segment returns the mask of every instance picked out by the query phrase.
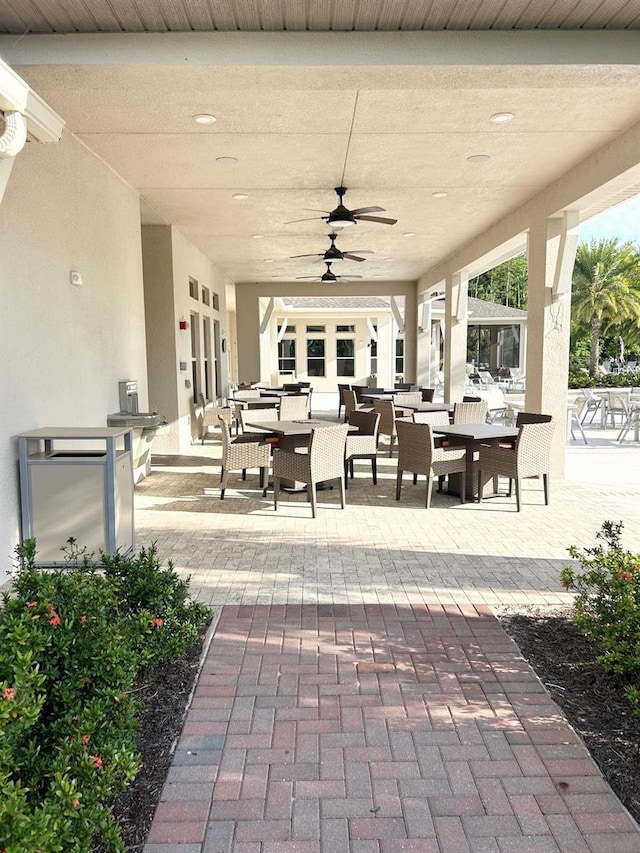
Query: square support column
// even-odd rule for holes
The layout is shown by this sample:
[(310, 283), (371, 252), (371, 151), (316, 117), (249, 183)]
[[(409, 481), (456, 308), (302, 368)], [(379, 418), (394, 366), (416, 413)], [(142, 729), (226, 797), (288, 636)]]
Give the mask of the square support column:
[(446, 279), (445, 304), (445, 358), (444, 362), (445, 384), (444, 400), (449, 403), (462, 400), (466, 378), (467, 332), (468, 282), (466, 275), (456, 273)]
[(528, 237), (528, 310), (526, 380), (526, 407), (528, 411), (551, 414), (556, 424), (551, 455), (551, 473), (556, 476), (564, 475), (566, 445), (567, 387), (569, 356), (571, 308), (571, 278), (576, 250), (578, 214), (572, 211), (566, 213), (564, 219), (542, 219), (531, 224)]

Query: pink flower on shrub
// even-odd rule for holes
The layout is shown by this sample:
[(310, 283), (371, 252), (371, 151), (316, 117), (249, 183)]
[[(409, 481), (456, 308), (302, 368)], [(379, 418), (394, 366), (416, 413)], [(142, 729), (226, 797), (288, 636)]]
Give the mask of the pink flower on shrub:
[(13, 701), (15, 697), (16, 693), (16, 688), (5, 688), (3, 691), (3, 699), (7, 701)]
[(633, 580), (633, 576), (631, 572), (626, 571), (622, 571), (618, 573), (618, 578), (627, 581)]
[(83, 735), (82, 734), (81, 741), (83, 745), (84, 745), (88, 744), (89, 740), (89, 735), (85, 735), (87, 734)]
[(80, 801), (78, 799), (74, 799), (72, 802), (72, 806), (77, 809), (80, 805)]
[(160, 618), (154, 618), (151, 623), (153, 627), (162, 627), (164, 623), (164, 620)]
[(89, 757), (90, 759), (95, 765), (98, 769), (102, 769), (103, 767), (103, 762), (99, 755), (90, 755)]
[(55, 626), (59, 625), (61, 621), (60, 617), (56, 612), (49, 620), (49, 624), (53, 626)]
[(34, 608), (38, 606), (38, 601), (32, 600), (34, 601), (30, 601), (26, 602), (26, 607), (29, 608)]
[(85, 624), (87, 620), (87, 616), (85, 615), (84, 615), (80, 617), (80, 622), (83, 624)]

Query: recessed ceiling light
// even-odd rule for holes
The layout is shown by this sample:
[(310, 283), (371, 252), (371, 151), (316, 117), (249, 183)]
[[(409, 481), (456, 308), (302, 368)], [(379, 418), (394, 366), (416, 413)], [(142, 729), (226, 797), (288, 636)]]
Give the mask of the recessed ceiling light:
[(264, 235), (260, 234), (255, 234), (251, 235), (253, 239), (263, 239)]
[(443, 198), (448, 196), (448, 193), (444, 191), (436, 191), (432, 193), (432, 197), (438, 199)]
[(216, 157), (216, 162), (222, 165), (233, 165), (238, 163), (238, 159), (234, 157), (226, 156), (222, 156), (217, 158)]
[(415, 236), (415, 232), (407, 231), (402, 234), (402, 236), (406, 237), (410, 237)]
[(490, 155), (484, 154), (478, 154), (467, 157), (467, 161), (473, 163), (483, 163), (487, 162), (491, 159)]
[(386, 262), (391, 262), (395, 260), (395, 259), (391, 257), (389, 257), (382, 259)]
[(245, 200), (249, 198), (248, 194), (242, 193), (237, 193), (233, 194), (232, 198), (236, 200)]
[(274, 260), (272, 259), (265, 259), (263, 263), (270, 264), (274, 263)]
[(510, 112), (500, 112), (494, 114), (490, 116), (490, 121), (494, 123), (504, 123), (509, 121), (514, 118), (514, 114)]
[(192, 117), (195, 122), (202, 125), (208, 125), (212, 124), (216, 122), (216, 117), (210, 114), (197, 114)]

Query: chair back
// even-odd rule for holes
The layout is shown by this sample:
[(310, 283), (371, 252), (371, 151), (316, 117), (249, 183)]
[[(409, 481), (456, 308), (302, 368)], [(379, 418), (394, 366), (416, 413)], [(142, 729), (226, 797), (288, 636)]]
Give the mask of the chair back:
[(351, 384), (340, 384), (339, 382), (338, 386), (339, 400), (341, 405), (344, 405), (344, 392), (351, 389)]
[(517, 413), (516, 422), (516, 426), (518, 428), (524, 424), (539, 423), (548, 423), (552, 421), (552, 415), (527, 412), (522, 411)]
[(411, 391), (414, 386), (410, 383), (394, 383), (394, 389), (395, 389), (403, 391)]
[(230, 447), (232, 442), (230, 430), (230, 426), (223, 417), (219, 417), (218, 421), (220, 425), (223, 449), (222, 462), (222, 467), (227, 467), (226, 462)]
[(607, 391), (607, 409), (618, 412), (622, 411), (627, 416), (630, 405), (631, 389), (617, 389), (616, 391)]
[(413, 412), (413, 421), (416, 423), (435, 425), (449, 425), (450, 421), (449, 418), (449, 413), (446, 411), (435, 411), (431, 412)]
[(281, 398), (279, 409), (279, 420), (283, 421), (287, 421), (306, 418), (308, 414), (309, 397), (306, 393), (301, 395), (285, 396)]
[(378, 429), (380, 434), (391, 436), (396, 435), (395, 426), (396, 417), (395, 408), (393, 401), (377, 400), (374, 403), (374, 411), (380, 415), (380, 420)]
[(396, 406), (411, 405), (416, 405), (422, 402), (422, 395), (420, 391), (404, 391), (406, 392), (394, 393), (393, 396), (393, 401)]
[(484, 399), (477, 402), (470, 402), (454, 403), (453, 424), (484, 424), (487, 418), (488, 404)]
[(435, 388), (421, 388), (422, 402), (432, 402), (434, 397), (435, 392)]
[(555, 429), (555, 423), (551, 420), (543, 423), (531, 423), (523, 424), (519, 427), (519, 431), (515, 446), (515, 452), (517, 456), (517, 468), (519, 477), (533, 476), (539, 474), (548, 474), (550, 467), (550, 457), (552, 437)]
[(586, 399), (589, 400), (596, 400), (598, 399), (594, 393), (590, 388), (583, 388), (582, 387), (581, 392)]
[(358, 405), (355, 392), (351, 389), (345, 389), (343, 392), (344, 403), (345, 409), (345, 419), (348, 420), (351, 412), (357, 409)]
[(462, 401), (463, 403), (480, 402), (482, 401), (482, 397), (475, 396), (469, 395), (464, 395)]
[(495, 384), (493, 377), (489, 371), (478, 371), (478, 376), (479, 374), (481, 384), (487, 385), (491, 385)]
[(380, 414), (375, 411), (364, 411), (352, 410), (349, 415), (348, 424), (358, 428), (358, 435), (368, 435), (377, 436), (380, 420)]
[(398, 444), (398, 470), (427, 474), (431, 469), (434, 445), (431, 425), (426, 423), (417, 423), (410, 421), (398, 420), (396, 424)]
[(246, 422), (253, 421), (279, 421), (279, 415), (278, 410), (275, 406), (270, 408), (240, 409), (240, 417), (243, 433), (252, 432), (259, 433), (263, 432), (258, 428), (248, 426)]
[(368, 393), (370, 389), (366, 386), (356, 385), (351, 385), (351, 390), (355, 393), (356, 401), (358, 404), (362, 402), (362, 393)]
[(243, 400), (259, 398), (261, 395), (260, 389), (248, 389), (246, 390), (240, 390), (235, 392), (234, 397), (240, 400)]
[(330, 426), (312, 429), (309, 447), (309, 463), (312, 482), (316, 483), (344, 476), (344, 467), (345, 447), (349, 424), (336, 424)]

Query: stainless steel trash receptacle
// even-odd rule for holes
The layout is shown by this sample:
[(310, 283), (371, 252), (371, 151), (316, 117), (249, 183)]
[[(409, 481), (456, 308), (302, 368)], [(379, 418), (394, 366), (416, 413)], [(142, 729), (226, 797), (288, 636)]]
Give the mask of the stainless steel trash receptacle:
[(38, 565), (54, 566), (64, 564), (63, 549), (71, 536), (78, 546), (98, 555), (99, 550), (109, 555), (131, 552), (134, 548), (134, 518), (132, 452), (132, 436), (130, 428), (42, 428), (18, 435), (22, 526), (22, 538), (36, 538)]

